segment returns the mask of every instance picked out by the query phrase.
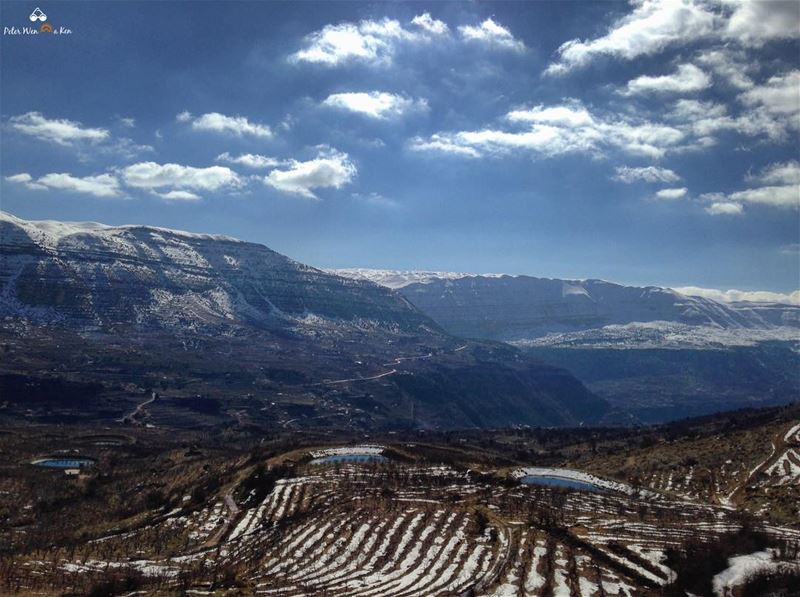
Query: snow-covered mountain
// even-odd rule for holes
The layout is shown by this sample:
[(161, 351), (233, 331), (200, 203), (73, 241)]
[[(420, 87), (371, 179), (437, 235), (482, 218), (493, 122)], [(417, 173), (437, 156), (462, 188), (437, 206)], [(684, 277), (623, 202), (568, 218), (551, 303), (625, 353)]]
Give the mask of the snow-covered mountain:
[(771, 303), (723, 303), (707, 298), (682, 294), (669, 288), (624, 286), (600, 280), (567, 280), (491, 274), (486, 275), (426, 272), (397, 272), (359, 269), (355, 270), (337, 270), (338, 274), (372, 281), (396, 288), (421, 310), (455, 335), (520, 343), (550, 336), (555, 341), (573, 341), (571, 334), (617, 326), (615, 336), (641, 336), (639, 323), (652, 330), (660, 324), (671, 329), (678, 325), (685, 335), (702, 329), (701, 345), (717, 330), (730, 331), (718, 337), (721, 343), (749, 342), (752, 336), (747, 330), (757, 331), (757, 340), (800, 338), (800, 306)]
[[(323, 426), (337, 425), (353, 429), (388, 428), (503, 426), (512, 424), (559, 425), (598, 421), (608, 410), (606, 402), (586, 390), (568, 371), (543, 364), (512, 347), (451, 337), (398, 292), (371, 282), (334, 275), (296, 262), (261, 245), (220, 236), (202, 235), (145, 226), (107, 226), (94, 223), (28, 222), (0, 212), (0, 343), (4, 348), (3, 370), (26, 383), (93, 383), (109, 412), (117, 412), (119, 393), (126, 388), (167, 384), (174, 396), (214, 396), (221, 406), (216, 421), (227, 421), (235, 403), (237, 425), (249, 419), (266, 425)], [(59, 414), (44, 410), (43, 416), (75, 415), (59, 401), (58, 391), (45, 393)], [(166, 411), (164, 424), (185, 424), (186, 413)], [(17, 412), (26, 413), (30, 402), (25, 390), (17, 399)], [(99, 416), (96, 407), (81, 405), (76, 416)]]
[(400, 295), (374, 283), (335, 276), (292, 260), (258, 244), (243, 242), (229, 237), (197, 234), (144, 226), (110, 226), (94, 223), (72, 223), (49, 221), (25, 221), (0, 211), (0, 316), (22, 317), (41, 323), (62, 322), (103, 329), (134, 324), (143, 327), (182, 329), (214, 325), (282, 328), (317, 323), (324, 321), (362, 326), (389, 326), (411, 331), (421, 327), (436, 328)]

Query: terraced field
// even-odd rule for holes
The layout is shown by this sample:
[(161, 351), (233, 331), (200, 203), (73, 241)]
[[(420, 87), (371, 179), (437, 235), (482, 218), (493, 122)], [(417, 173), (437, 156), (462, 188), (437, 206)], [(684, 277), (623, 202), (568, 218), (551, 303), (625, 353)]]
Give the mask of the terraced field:
[[(141, 578), (153, 595), (181, 588), (212, 593), (219, 586), (236, 587), (241, 593), (283, 596), (317, 595), (399, 597), (473, 594), (491, 596), (576, 596), (657, 594), (674, 576), (665, 563), (665, 552), (690, 538), (711, 537), (740, 527), (732, 509), (688, 501), (615, 483), (618, 490), (593, 493), (519, 484), (511, 479), (435, 465), (388, 463), (298, 465), (287, 477), (261, 484), (253, 481), (253, 471), (243, 471), (236, 484), (226, 487), (201, 507), (180, 508), (158, 514), (138, 528), (95, 538), (82, 545), (31, 554), (15, 562), (10, 578), (17, 588), (46, 591), (55, 574), (60, 585), (80, 589), (112, 572)], [(773, 526), (769, 533), (800, 540), (800, 531)]]
[(795, 523), (800, 520), (800, 424), (795, 417), (788, 422), (784, 420), (723, 432), (691, 433), (672, 441), (662, 441), (649, 446), (631, 449), (617, 449), (598, 454), (585, 453), (570, 462), (570, 466), (626, 481), (633, 486), (656, 491), (680, 500), (743, 508), (777, 523)]

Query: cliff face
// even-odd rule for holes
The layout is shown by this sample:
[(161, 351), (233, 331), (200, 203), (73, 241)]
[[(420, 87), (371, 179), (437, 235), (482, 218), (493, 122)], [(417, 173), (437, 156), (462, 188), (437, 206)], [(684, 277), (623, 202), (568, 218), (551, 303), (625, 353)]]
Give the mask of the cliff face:
[(80, 325), (108, 328), (133, 324), (146, 327), (237, 325), (275, 328), (299, 322), (334, 320), (362, 325), (391, 326), (405, 331), (437, 327), (398, 294), (369, 282), (337, 277), (294, 261), (264, 246), (219, 236), (201, 235), (155, 228), (134, 226), (112, 227), (89, 223), (27, 222), (4, 213), (0, 218), (0, 315), (23, 316), (42, 322), (62, 321)]

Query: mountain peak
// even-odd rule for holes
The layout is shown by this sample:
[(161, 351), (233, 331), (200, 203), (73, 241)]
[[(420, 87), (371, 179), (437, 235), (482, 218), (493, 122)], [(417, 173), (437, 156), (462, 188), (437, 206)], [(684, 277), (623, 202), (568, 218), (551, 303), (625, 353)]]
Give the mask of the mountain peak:
[(246, 242), (233, 237), (222, 235), (196, 233), (173, 229), (139, 224), (116, 225), (109, 225), (91, 221), (76, 222), (49, 220), (24, 220), (0, 209), (0, 223), (8, 223), (23, 229), (40, 242), (47, 243), (56, 243), (67, 237), (82, 234), (111, 236), (137, 230), (142, 230), (200, 240), (209, 240), (244, 243)]

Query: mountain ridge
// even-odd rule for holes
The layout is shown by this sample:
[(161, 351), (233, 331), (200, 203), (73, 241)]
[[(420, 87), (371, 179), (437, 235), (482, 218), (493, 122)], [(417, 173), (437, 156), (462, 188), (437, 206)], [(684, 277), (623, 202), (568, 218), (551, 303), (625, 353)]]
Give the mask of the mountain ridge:
[[(117, 421), (139, 411), (129, 403), (157, 387), (170, 393), (169, 399), (147, 405), (157, 426), (230, 423), (285, 428), (322, 426), (369, 430), (379, 428), (460, 428), (516, 424), (559, 425), (597, 422), (609, 407), (563, 368), (549, 366), (505, 344), (466, 341), (453, 337), (399, 293), (374, 283), (336, 276), (298, 262), (261, 245), (214, 235), (201, 235), (151, 227), (26, 221), (4, 214), (0, 221), (0, 345), (4, 351), (0, 380), (14, 388), (11, 408), (0, 414), (61, 420), (66, 417), (107, 416)], [(84, 395), (87, 387), (95, 388), (91, 401)], [(34, 388), (60, 388), (64, 391), (38, 391)]]
[[(279, 254), (265, 246), (220, 235), (206, 235), (140, 225), (110, 226), (94, 223), (28, 222), (0, 211), (0, 247), (4, 256), (1, 275), (0, 314), (10, 317), (26, 309), (31, 317), (42, 322), (70, 320), (100, 327), (128, 324), (132, 322), (170, 328), (177, 311), (194, 324), (211, 326), (221, 322), (271, 327), (302, 323), (306, 319), (317, 316), (332, 320), (395, 325), (399, 322), (410, 330), (418, 326), (438, 327), (412, 307), (404, 297), (372, 283), (334, 276)], [(94, 305), (100, 293), (103, 304)]]
[(725, 303), (701, 296), (687, 295), (672, 289), (654, 286), (641, 287), (627, 286), (596, 279), (570, 280), (494, 274), (488, 275), (355, 269), (351, 270), (335, 270), (338, 274), (373, 280), (395, 288), (448, 331), (457, 335), (511, 342), (526, 342), (550, 336), (604, 329), (608, 326), (630, 326), (637, 333), (636, 324), (651, 326), (657, 322), (686, 326), (688, 330), (734, 330), (722, 338), (724, 342), (736, 341), (736, 331), (757, 330), (766, 338), (785, 339), (793, 335), (792, 329), (800, 328), (800, 306), (786, 304), (746, 302)]

